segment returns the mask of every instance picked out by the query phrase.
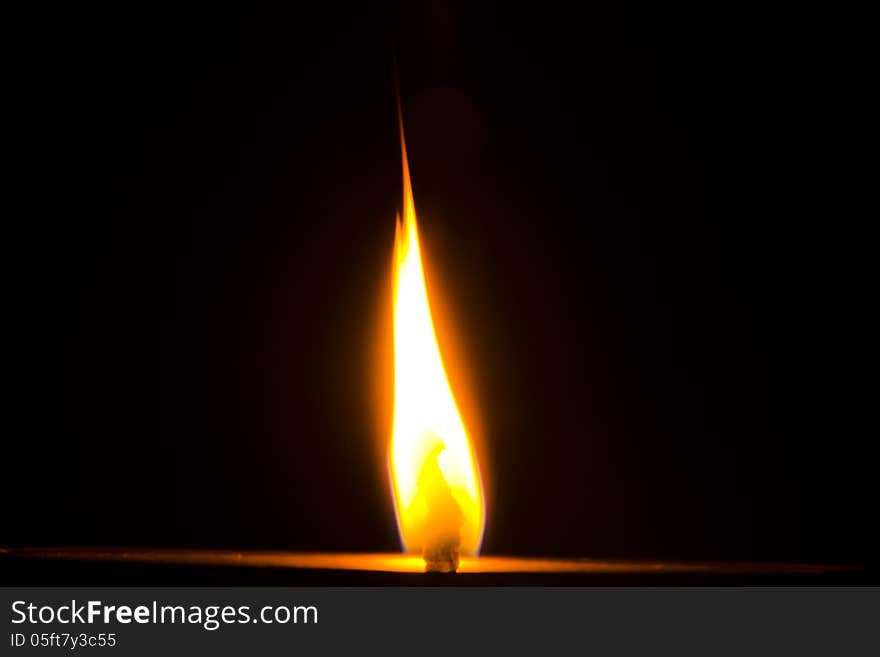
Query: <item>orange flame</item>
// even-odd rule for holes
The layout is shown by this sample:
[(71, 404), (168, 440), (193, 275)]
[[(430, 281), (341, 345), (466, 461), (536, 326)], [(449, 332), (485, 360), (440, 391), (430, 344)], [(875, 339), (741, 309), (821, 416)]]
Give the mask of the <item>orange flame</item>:
[(458, 563), (458, 554), (475, 555), (479, 552), (485, 524), (485, 503), (477, 459), (448, 380), (436, 337), (424, 278), (414, 203), (401, 117), (400, 128), (403, 174), (403, 217), (397, 216), (394, 256), (393, 296), (394, 405), (389, 461), (397, 521), (401, 540), (406, 551), (423, 553), (430, 570), (432, 559), (449, 560), (448, 566), (437, 569), (454, 570)]

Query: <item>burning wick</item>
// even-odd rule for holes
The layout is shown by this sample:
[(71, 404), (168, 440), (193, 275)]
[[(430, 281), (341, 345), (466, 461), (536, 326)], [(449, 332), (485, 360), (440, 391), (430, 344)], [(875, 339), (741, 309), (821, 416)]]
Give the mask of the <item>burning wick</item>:
[(468, 433), (449, 383), (435, 333), (422, 264), (415, 208), (403, 132), (402, 113), (399, 113), (403, 180), (403, 207), (396, 224), (393, 269), (393, 348), (394, 408), (389, 454), (389, 468), (400, 538), (406, 552), (423, 555), (426, 572), (456, 572), (461, 556), (476, 557), (479, 553), (485, 520), (485, 504), (478, 465)]
[(464, 516), (447, 483), (438, 462), (438, 458), (444, 447), (442, 443), (431, 451), (425, 462), (418, 480), (418, 493), (423, 499), (427, 512), (422, 541), (426, 572), (456, 572), (459, 564), (461, 537), (460, 532), (464, 520)]

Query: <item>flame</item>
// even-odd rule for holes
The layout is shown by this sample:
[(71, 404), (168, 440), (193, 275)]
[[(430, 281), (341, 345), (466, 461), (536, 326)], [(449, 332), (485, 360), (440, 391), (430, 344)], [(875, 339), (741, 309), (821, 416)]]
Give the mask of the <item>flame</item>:
[(397, 521), (402, 544), (407, 552), (422, 552), (428, 569), (456, 570), (459, 553), (473, 557), (479, 553), (485, 522), (485, 502), (476, 456), (447, 377), (436, 337), (424, 278), (416, 216), (401, 117), (400, 129), (403, 175), (403, 216), (397, 215), (394, 255), (393, 298), (394, 404), (389, 461)]

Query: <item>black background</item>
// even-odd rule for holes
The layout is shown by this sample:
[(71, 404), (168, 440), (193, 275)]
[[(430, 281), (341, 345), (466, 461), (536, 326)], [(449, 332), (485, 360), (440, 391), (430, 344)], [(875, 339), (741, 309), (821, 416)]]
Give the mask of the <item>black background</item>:
[(145, 6), (37, 18), (11, 67), (23, 86), (8, 102), (17, 109), (14, 192), (25, 196), (10, 235), (13, 403), (5, 435), (1, 544), (124, 544), (316, 550), (397, 550), (398, 543), (375, 414), (375, 344), (401, 191), (391, 51), (396, 43), (413, 184), (425, 248), (448, 305), (483, 425), (489, 501), (486, 552), (524, 555), (865, 561), (867, 433), (851, 426), (858, 397), (849, 387), (856, 358), (850, 251), (859, 238), (842, 224), (853, 184), (842, 149), (848, 118), (844, 84), (830, 60), (832, 26), (825, 17), (747, 9), (652, 9), (625, 4), (568, 9), (536, 3), (473, 6), (457, 1), (382, 7), (188, 9)]

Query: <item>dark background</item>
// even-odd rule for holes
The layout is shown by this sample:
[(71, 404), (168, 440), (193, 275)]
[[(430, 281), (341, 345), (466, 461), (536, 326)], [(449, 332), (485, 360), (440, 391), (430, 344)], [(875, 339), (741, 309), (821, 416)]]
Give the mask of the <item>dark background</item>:
[(829, 57), (833, 27), (824, 17), (746, 9), (652, 9), (630, 5), (563, 7), (437, 2), (353, 8), (164, 9), (154, 5), (38, 18), (11, 67), (22, 88), (9, 102), (17, 109), (14, 192), (25, 197), (6, 246), (13, 251), (10, 376), (15, 392), (4, 442), (0, 544), (124, 544), (312, 550), (397, 550), (397, 537), (373, 406), (375, 329), (387, 278), (401, 188), (391, 51), (396, 43), (415, 196), (426, 250), (448, 300), (484, 427), (489, 509), (484, 551), (507, 554), (659, 558), (808, 560), (861, 563), (865, 558), (867, 432), (853, 426), (854, 312), (848, 265), (858, 235), (843, 227), (853, 181), (841, 150), (848, 121), (844, 84)]

